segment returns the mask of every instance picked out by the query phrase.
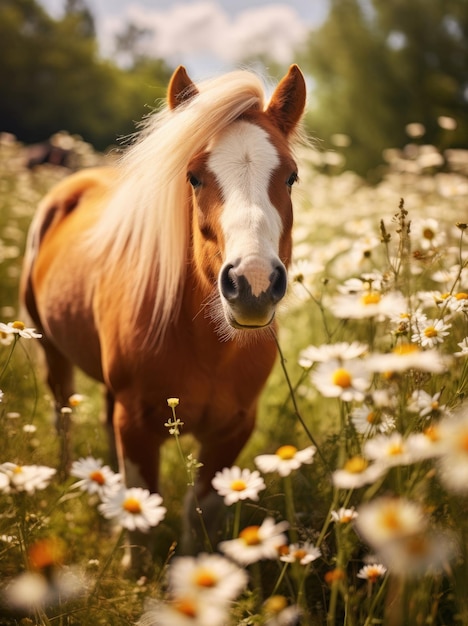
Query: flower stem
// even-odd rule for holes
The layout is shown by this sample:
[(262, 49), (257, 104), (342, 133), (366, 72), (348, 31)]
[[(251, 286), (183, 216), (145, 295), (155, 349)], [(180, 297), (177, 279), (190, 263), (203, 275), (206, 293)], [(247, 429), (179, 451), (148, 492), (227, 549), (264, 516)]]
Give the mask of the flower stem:
[(126, 529), (122, 528), (119, 535), (117, 540), (112, 550), (108, 556), (101, 571), (100, 571), (94, 586), (88, 598), (88, 606), (90, 605), (94, 597), (97, 593), (99, 589), (102, 582), (104, 576), (111, 564), (118, 550), (120, 549), (126, 534)]
[(289, 391), (291, 399), (293, 404), (294, 412), (309, 439), (314, 445), (326, 468), (330, 471), (328, 464), (319, 447), (315, 439), (305, 423), (299, 410), (294, 390), (286, 366), (286, 362), (277, 337), (276, 333), (273, 333), (280, 358), (281, 365)]
[(292, 484), (291, 475), (287, 475), (289, 476), (284, 476), (283, 481), (285, 493), (286, 516), (288, 521), (289, 521), (290, 527), (289, 533), (291, 542), (296, 544), (298, 540), (298, 535), (296, 527), (296, 515), (294, 503), (293, 489)]

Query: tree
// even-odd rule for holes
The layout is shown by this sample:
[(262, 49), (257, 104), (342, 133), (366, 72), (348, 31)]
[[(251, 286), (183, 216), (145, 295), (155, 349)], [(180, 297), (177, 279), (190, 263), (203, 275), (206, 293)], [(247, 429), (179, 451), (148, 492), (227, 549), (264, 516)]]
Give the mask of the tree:
[(458, 122), (458, 131), (449, 141), (450, 145), (468, 146), (467, 108), (468, 104), (468, 6), (466, 0), (373, 0), (369, 3), (358, 0), (331, 0), (328, 19), (318, 31), (311, 34), (301, 62), (316, 83), (309, 123), (319, 137), (328, 142), (334, 133), (345, 133), (352, 142), (346, 150), (347, 166), (363, 174), (382, 163), (382, 149), (403, 146), (407, 141), (405, 126), (411, 122), (421, 122), (428, 131), (424, 140), (446, 147), (448, 139), (437, 123), (438, 116), (453, 116)]
[(164, 94), (170, 70), (163, 62), (157, 61), (127, 71), (99, 58), (92, 17), (82, 0), (69, 0), (64, 17), (55, 21), (33, 0), (0, 0), (0, 92), (6, 96), (0, 99), (0, 131), (13, 132), (21, 141), (32, 142), (44, 140), (57, 131), (64, 130), (81, 135), (97, 148), (102, 149), (113, 143), (121, 136), (134, 132), (136, 123), (147, 111), (147, 105), (151, 106)]

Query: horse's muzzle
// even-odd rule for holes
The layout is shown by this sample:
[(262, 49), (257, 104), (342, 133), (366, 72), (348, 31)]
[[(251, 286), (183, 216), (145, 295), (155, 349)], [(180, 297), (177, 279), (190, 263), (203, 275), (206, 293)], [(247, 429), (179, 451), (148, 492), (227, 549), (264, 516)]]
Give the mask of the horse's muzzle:
[(235, 328), (244, 329), (253, 329), (267, 326), (273, 321), (277, 304), (284, 297), (287, 287), (287, 273), (284, 265), (278, 262), (267, 275), (258, 268), (247, 273), (240, 263), (237, 268), (231, 264), (227, 264), (222, 268), (219, 278), (219, 289), (222, 296), (224, 313), (229, 324)]

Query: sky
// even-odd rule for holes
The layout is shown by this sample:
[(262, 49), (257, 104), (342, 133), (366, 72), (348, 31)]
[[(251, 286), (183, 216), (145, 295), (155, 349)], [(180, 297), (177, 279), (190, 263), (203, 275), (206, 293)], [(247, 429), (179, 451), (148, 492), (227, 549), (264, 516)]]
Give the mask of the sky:
[[(310, 30), (317, 28), (324, 21), (327, 11), (327, 0), (293, 0), (272, 2), (268, 0), (86, 0), (94, 16), (103, 56), (112, 56), (114, 52), (113, 45), (115, 34), (122, 31), (125, 24), (131, 21), (137, 26), (151, 29), (155, 34), (145, 40), (146, 52), (167, 60), (170, 65), (184, 64), (194, 79), (200, 79), (238, 67), (243, 58), (251, 54), (266, 52), (273, 59), (284, 64), (293, 61), (293, 50), (304, 42)], [(65, 0), (38, 0), (53, 17), (61, 17)]]

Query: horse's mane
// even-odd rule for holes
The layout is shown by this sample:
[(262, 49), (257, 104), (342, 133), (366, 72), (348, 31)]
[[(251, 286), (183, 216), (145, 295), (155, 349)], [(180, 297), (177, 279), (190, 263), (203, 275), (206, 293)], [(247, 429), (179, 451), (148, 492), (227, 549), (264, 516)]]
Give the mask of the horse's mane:
[(215, 135), (248, 110), (264, 108), (264, 89), (261, 80), (253, 73), (246, 71), (235, 71), (218, 78), (197, 84), (200, 94), (173, 110), (166, 107), (148, 117), (135, 143), (128, 149), (119, 162), (119, 183), (96, 226), (87, 241), (89, 251), (95, 256), (101, 275), (109, 275), (119, 267), (119, 281), (125, 281), (125, 305), (137, 313), (149, 288), (154, 296), (153, 320), (156, 334), (152, 339), (160, 341), (168, 324), (178, 311), (182, 290), (178, 288), (184, 276), (189, 245), (188, 192), (186, 181), (186, 169), (191, 158), (205, 147)]

